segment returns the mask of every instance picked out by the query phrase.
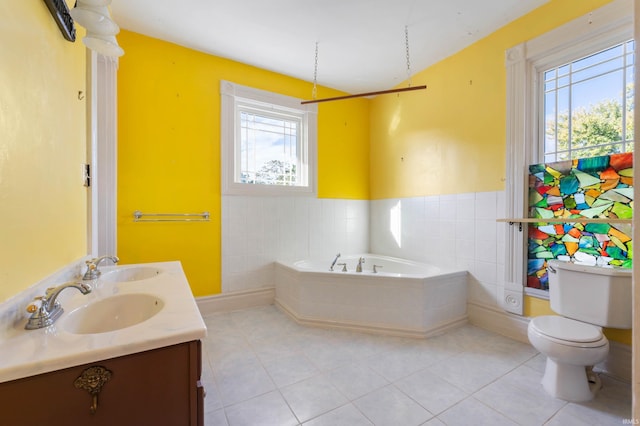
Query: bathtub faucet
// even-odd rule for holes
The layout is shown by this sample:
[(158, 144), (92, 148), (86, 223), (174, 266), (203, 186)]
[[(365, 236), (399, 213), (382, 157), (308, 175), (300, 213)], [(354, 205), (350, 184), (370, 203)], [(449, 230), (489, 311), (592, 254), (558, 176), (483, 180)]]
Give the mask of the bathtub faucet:
[(362, 264), (365, 263), (365, 259), (362, 257), (360, 257), (358, 261), (358, 263), (356, 268), (356, 272), (362, 272)]
[(341, 255), (342, 254), (338, 253), (335, 258), (331, 264), (330, 268), (328, 269), (331, 271), (335, 270), (334, 269), (334, 267), (338, 259)]

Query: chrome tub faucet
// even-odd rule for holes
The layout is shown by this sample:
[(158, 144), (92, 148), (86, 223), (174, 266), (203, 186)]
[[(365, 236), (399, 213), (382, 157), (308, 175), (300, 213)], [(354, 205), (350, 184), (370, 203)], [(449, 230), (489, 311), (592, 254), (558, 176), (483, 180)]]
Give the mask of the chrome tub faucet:
[(335, 266), (338, 259), (341, 255), (342, 254), (338, 253), (331, 264), (331, 265), (329, 269), (330, 271), (334, 271), (334, 266)]
[(52, 287), (47, 289), (44, 296), (37, 297), (33, 300), (40, 300), (41, 302), (39, 307), (33, 303), (27, 306), (27, 310), (31, 315), (24, 329), (32, 330), (46, 327), (54, 323), (60, 316), (64, 312), (62, 307), (57, 300), (60, 293), (67, 288), (75, 288), (85, 295), (91, 292), (91, 287), (85, 283), (79, 282), (67, 282), (56, 287)]
[(85, 262), (87, 266), (87, 270), (84, 275), (82, 279), (85, 280), (93, 280), (98, 278), (101, 273), (98, 268), (99, 264), (106, 259), (110, 260), (115, 264), (119, 263), (119, 258), (116, 256), (112, 256), (106, 255), (98, 258), (94, 258)]

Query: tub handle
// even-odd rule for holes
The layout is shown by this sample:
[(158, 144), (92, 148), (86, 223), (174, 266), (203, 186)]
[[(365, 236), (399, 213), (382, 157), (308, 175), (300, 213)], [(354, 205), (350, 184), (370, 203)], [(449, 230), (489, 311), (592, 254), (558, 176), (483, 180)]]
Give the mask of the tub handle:
[(343, 268), (342, 267), (342, 272), (348, 272), (347, 268), (347, 264), (345, 263), (337, 263), (337, 266), (342, 266)]
[(381, 265), (375, 265), (374, 263), (373, 268), (373, 273), (378, 273), (377, 268), (383, 268), (383, 266)]

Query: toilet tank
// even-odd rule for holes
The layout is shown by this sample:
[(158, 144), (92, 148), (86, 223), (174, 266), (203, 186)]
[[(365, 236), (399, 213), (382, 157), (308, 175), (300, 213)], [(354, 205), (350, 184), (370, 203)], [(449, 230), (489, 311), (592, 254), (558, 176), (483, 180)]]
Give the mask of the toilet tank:
[(550, 306), (552, 310), (563, 316), (596, 325), (613, 328), (630, 329), (632, 325), (632, 290), (631, 269), (612, 267), (595, 266), (552, 260), (548, 262)]

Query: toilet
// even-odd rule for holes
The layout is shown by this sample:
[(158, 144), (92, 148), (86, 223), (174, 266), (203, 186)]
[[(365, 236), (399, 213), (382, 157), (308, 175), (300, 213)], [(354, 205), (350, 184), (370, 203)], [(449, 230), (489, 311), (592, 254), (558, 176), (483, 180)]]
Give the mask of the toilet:
[(584, 265), (577, 263), (550, 260), (548, 264), (550, 306), (560, 316), (542, 316), (533, 318), (528, 325), (528, 338), (532, 345), (547, 358), (542, 384), (546, 392), (554, 397), (573, 402), (590, 401), (601, 386), (599, 378), (592, 370), (593, 365), (606, 360), (609, 349), (609, 342), (602, 332), (602, 327), (628, 329), (632, 328), (632, 293), (631, 270), (624, 268)]

